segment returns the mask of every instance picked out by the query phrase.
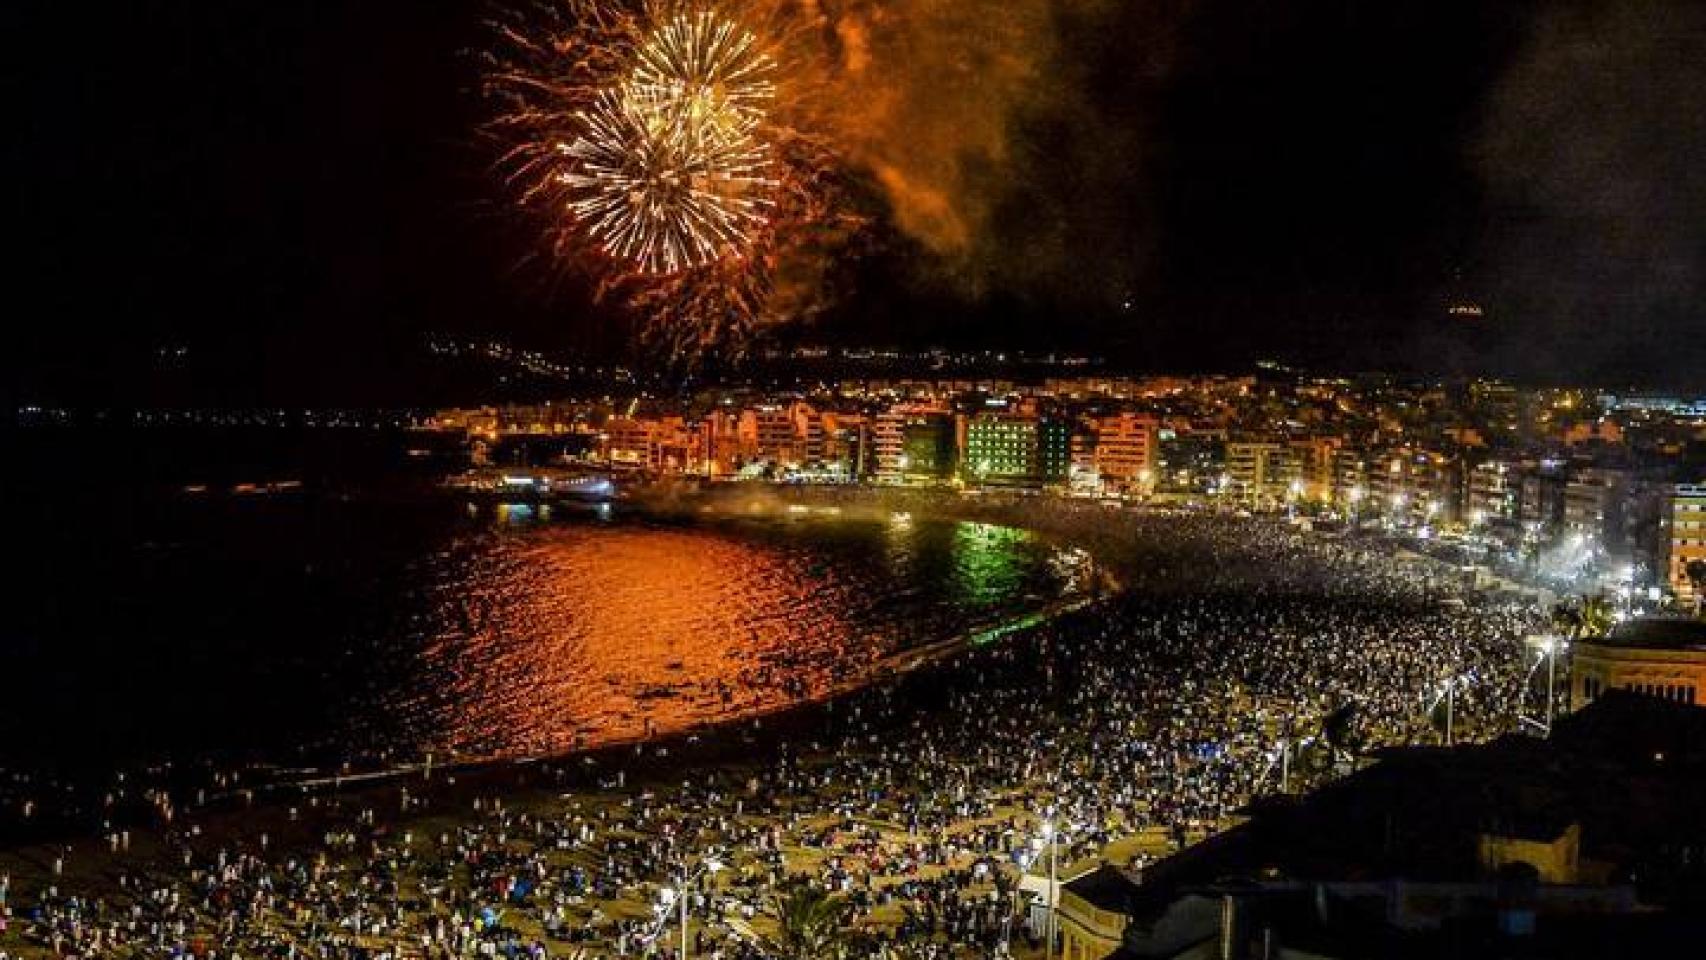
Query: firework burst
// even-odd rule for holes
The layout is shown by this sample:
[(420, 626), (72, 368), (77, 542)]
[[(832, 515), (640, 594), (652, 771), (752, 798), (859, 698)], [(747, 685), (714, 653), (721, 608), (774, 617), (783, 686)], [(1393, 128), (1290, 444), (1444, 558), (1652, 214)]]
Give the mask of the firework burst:
[[(810, 43), (774, 0), (551, 0), (501, 16), (493, 23), (496, 42), (486, 57), (486, 92), (498, 109), (484, 131), (502, 145), (499, 167), (522, 206), (542, 217), (554, 259), (593, 275), (601, 294), (619, 295), (648, 332), (683, 354), (730, 346), (769, 321), (779, 264), (803, 257), (800, 236), (822, 233), (830, 153), (811, 132), (812, 75)], [(788, 262), (787, 276), (801, 272)]]
[(651, 33), (638, 51), (629, 84), (655, 101), (679, 103), (705, 116), (726, 119), (756, 120), (767, 114), (774, 102), (776, 61), (764, 51), (757, 35), (707, 9), (676, 14)]
[(674, 16), (647, 36), (636, 52), (635, 64), (616, 88), (601, 93), (592, 107), (580, 115), (581, 136), (560, 149), (569, 166), (560, 176), (573, 195), (569, 211), (608, 254), (650, 274), (673, 274), (744, 252), (773, 205), (770, 153), (759, 134), (774, 93), (772, 60), (762, 52), (755, 36), (706, 9)]
[(703, 266), (726, 256), (739, 256), (765, 221), (775, 184), (768, 150), (754, 136), (755, 121), (724, 107), (712, 111), (693, 101), (657, 97), (649, 90), (629, 88), (605, 93), (581, 118), (582, 135), (559, 148), (567, 164), (558, 177), (571, 195), (567, 208), (580, 225), (612, 257), (648, 274), (667, 275)]

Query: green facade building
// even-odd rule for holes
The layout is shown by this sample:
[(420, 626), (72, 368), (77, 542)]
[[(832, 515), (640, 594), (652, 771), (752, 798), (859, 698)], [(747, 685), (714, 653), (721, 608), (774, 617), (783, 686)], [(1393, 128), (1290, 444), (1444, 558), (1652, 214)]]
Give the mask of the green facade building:
[(987, 413), (973, 417), (967, 424), (966, 451), (961, 475), (968, 483), (1015, 486), (1046, 486), (1066, 482), (1070, 465), (1070, 423), (1060, 419)]

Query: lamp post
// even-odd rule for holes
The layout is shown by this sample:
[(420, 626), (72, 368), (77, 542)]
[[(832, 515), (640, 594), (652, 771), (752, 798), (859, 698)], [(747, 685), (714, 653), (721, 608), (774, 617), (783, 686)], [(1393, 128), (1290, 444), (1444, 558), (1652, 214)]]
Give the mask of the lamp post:
[(1079, 829), (1080, 824), (1056, 825), (1054, 818), (1059, 812), (1051, 808), (1039, 828), (1039, 837), (1047, 846), (1049, 878), (1048, 895), (1048, 918), (1046, 930), (1045, 960), (1053, 960), (1055, 940), (1058, 935), (1058, 910), (1059, 900), (1058, 877), (1058, 846), (1063, 832), (1073, 832)]
[(1019, 868), (1019, 877), (1014, 884), (1009, 909), (1003, 924), (1002, 939), (998, 956), (1011, 957), (1011, 940), (1013, 916), (1018, 912), (1020, 889), (1023, 879), (1029, 872), (1040, 852), (1036, 845), (1036, 841), (1034, 837), (1025, 847), (1023, 852), (1016, 861)]
[[(1556, 657), (1568, 647), (1566, 638), (1555, 635), (1529, 636), (1524, 642), (1534, 647), (1545, 660), (1547, 668), (1547, 676), (1545, 716), (1541, 722), (1528, 717), (1520, 717), (1521, 721), (1539, 728), (1546, 737), (1550, 735), (1556, 710), (1556, 686), (1557, 678)], [(1533, 668), (1527, 676), (1532, 677)], [(1538, 661), (1534, 668), (1538, 668)], [(1527, 692), (1525, 688), (1525, 701)]]
[(1058, 834), (1052, 820), (1045, 820), (1040, 829), (1040, 834), (1047, 846), (1049, 875), (1047, 923), (1045, 929), (1045, 960), (1052, 959), (1057, 928), (1058, 895), (1057, 884), (1057, 858)]
[[(1021, 882), (1040, 857), (1046, 856), (1048, 864), (1048, 911), (1045, 929), (1045, 960), (1052, 958), (1057, 930), (1056, 912), (1058, 907), (1057, 881), (1058, 877), (1057, 848), (1061, 831), (1054, 824), (1055, 809), (1051, 807), (1046, 813), (1035, 834), (1027, 845), (1028, 854), (1019, 860)], [(1012, 910), (1004, 925), (1001, 952), (1003, 956), (1011, 956)], [(1018, 886), (1015, 886), (1013, 907), (1017, 908)]]
[(1433, 726), (1435, 713), (1444, 705), (1444, 729), (1442, 733), (1443, 745), (1449, 747), (1455, 745), (1455, 721), (1456, 717), (1455, 698), (1458, 689), (1469, 689), (1477, 680), (1476, 674), (1472, 671), (1451, 674), (1433, 688), (1431, 701), (1424, 693), (1424, 722), (1429, 728)]
[(1447, 747), (1453, 746), (1454, 737), (1454, 719), (1455, 683), (1448, 683), (1446, 694), (1446, 715), (1445, 742)]
[[(1279, 790), (1282, 795), (1289, 794), (1290, 773), (1292, 756), (1293, 751), (1298, 749), (1305, 745), (1307, 741), (1294, 741), (1287, 737), (1280, 740), (1278, 746), (1278, 755), (1274, 762), (1278, 762), (1279, 770)], [(1272, 761), (1267, 769), (1272, 770)], [(1265, 782), (1266, 773), (1262, 776)]]
[(704, 877), (724, 869), (725, 865), (713, 850), (704, 857), (697, 868), (685, 876), (679, 891), (666, 887), (660, 889), (660, 902), (657, 909), (658, 920), (650, 939), (657, 940), (661, 935), (671, 912), (671, 907), (678, 907), (680, 926), (680, 952), (678, 960), (687, 960), (689, 953), (689, 919), (688, 906), (689, 894), (694, 884)]
[(1547, 684), (1546, 719), (1545, 726), (1548, 737), (1551, 732), (1555, 714), (1556, 656), (1559, 645), (1557, 637), (1548, 637), (1545, 642), (1544, 649), (1547, 656), (1548, 671)]

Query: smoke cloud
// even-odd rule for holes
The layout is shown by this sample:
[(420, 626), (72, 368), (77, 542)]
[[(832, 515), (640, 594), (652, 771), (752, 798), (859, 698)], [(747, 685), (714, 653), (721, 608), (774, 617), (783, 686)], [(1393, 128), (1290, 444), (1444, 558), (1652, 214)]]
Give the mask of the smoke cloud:
[(854, 151), (851, 160), (869, 169), (888, 196), (897, 225), (937, 253), (964, 253), (999, 199), (987, 184), (973, 180), (972, 169), (1005, 167), (1011, 160), (1011, 128), (1019, 113), (1039, 100), (1045, 66), (1054, 54), (1055, 36), (1046, 0), (897, 0), (857, 5), (830, 12), (841, 55), (836, 97), (847, 112), (846, 144)]
[[(1106, 0), (825, 0), (820, 8), (836, 66), (829, 82), (835, 103), (837, 148), (851, 166), (869, 177), (887, 203), (887, 220), (936, 258), (960, 284), (981, 291), (993, 275), (1010, 287), (1027, 288), (1056, 281), (1070, 252), (1069, 223), (1095, 225), (1106, 210), (1061, 208), (1083, 199), (1094, 207), (1096, 190), (1077, 181), (1130, 176), (1135, 154), (1117, 155), (1118, 142), (1097, 133), (1084, 48), (1099, 49), (1104, 40), (1086, 44), (1082, 35), (1110, 25), (1113, 6)], [(1141, 34), (1128, 39), (1134, 73), (1154, 68)], [(1014, 235), (1023, 238), (1022, 250), (1010, 249)], [(1037, 190), (1038, 182), (1050, 182), (1060, 189)]]
[(1698, 350), (1699, 337), (1677, 327), (1680, 316), (1698, 333), (1702, 325), (1698, 306), (1706, 290), (1706, 46), (1706, 6), (1681, 0), (1607, 0), (1545, 4), (1538, 10), (1525, 46), (1491, 96), (1476, 158), (1493, 200), (1495, 214), (1487, 257), (1492, 287), (1501, 293), (1507, 320), (1533, 335), (1519, 338), (1528, 352), (1540, 347), (1547, 363), (1590, 356), (1606, 375), (1651, 368), (1654, 351)]

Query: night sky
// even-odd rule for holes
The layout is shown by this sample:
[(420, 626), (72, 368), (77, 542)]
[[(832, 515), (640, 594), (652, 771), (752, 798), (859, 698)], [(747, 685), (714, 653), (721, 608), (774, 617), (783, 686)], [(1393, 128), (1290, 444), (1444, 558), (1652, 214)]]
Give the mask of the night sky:
[[(1706, 389), (1706, 4), (1684, 0), (1271, 0), (1267, 2), (1059, 2), (1046, 5), (1047, 40), (1029, 51), (1036, 75), (1009, 104), (998, 157), (967, 150), (951, 157), (981, 212), (963, 249), (934, 250), (890, 216), (880, 190), (867, 190), (871, 227), (832, 278), (833, 304), (799, 340), (1078, 349), (1136, 369), (1236, 369), (1265, 356), (1313, 366), (1630, 381)], [(429, 331), (481, 336), (618, 357), (628, 338), (573, 277), (538, 261), (532, 228), (505, 207), (474, 129), (486, 109), (476, 92), (481, 3), (440, 0), (90, 0), (75, 4), (28, 0), (8, 10), (5, 86), (11, 128), (3, 148), (9, 209), (7, 380), (26, 400), (124, 394), (177, 365), (206, 400), (404, 401), (426, 389), (411, 361)], [(1466, 300), (1487, 308), (1479, 323), (1447, 318), (1445, 307)]]

